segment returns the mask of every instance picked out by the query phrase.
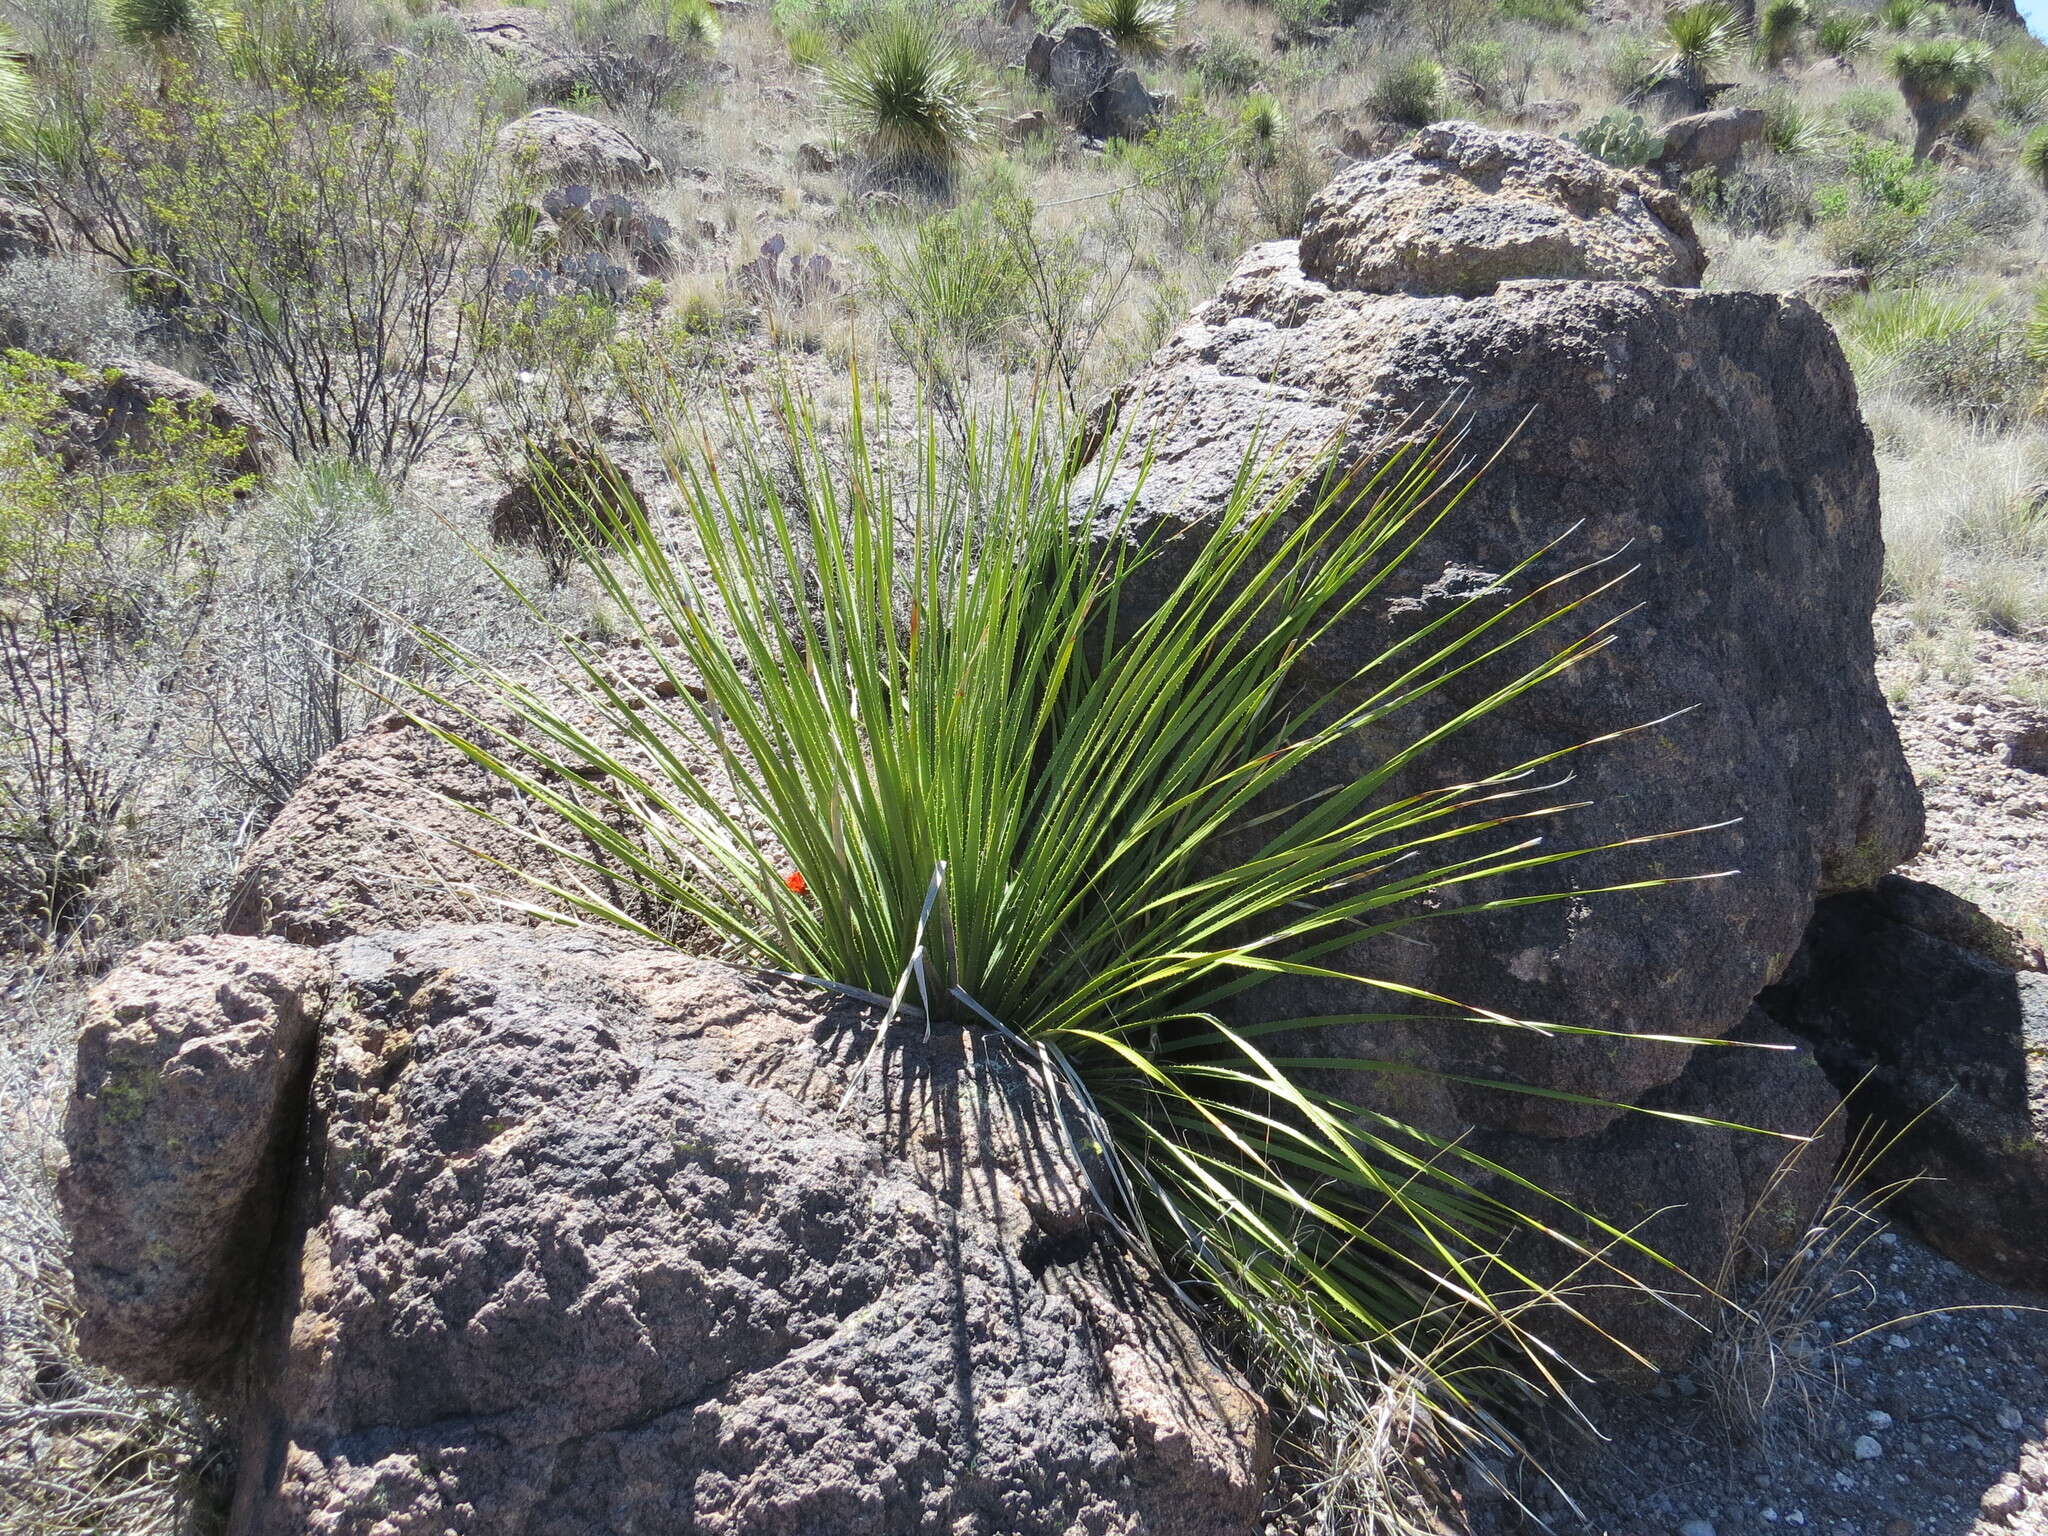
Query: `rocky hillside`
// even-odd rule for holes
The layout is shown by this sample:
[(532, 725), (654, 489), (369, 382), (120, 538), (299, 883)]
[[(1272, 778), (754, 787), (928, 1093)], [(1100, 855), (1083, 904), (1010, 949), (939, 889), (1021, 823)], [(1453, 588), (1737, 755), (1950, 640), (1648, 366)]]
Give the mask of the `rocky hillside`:
[(9, 0), (0, 81), (0, 671), (0, 927), (10, 971), (0, 1049), (0, 1531), (266, 1533), (1679, 1531), (2048, 1529), (2048, 1262), (2034, 1236), (2048, 1202), (2048, 856), (2048, 523), (2041, 517), (2048, 308), (2036, 257), (2048, 167), (2048, 54), (1996, 6), (1592, 6), (1549, 0), (1019, 6), (582, 0), (509, 8)]

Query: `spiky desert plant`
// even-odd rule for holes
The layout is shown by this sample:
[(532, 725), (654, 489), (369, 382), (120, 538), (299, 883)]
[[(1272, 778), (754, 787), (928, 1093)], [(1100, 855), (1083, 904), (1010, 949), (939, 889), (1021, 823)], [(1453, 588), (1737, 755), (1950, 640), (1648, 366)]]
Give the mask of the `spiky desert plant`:
[(2044, 190), (2048, 190), (2048, 124), (2032, 129), (2025, 141), (2019, 155), (2020, 165)]
[(1724, 0), (1694, 0), (1666, 11), (1662, 22), (1666, 52), (1657, 65), (1658, 78), (1676, 84), (1694, 107), (1705, 107), (1707, 100), (1707, 73), (1730, 59), (1747, 39), (1748, 29), (1739, 12)]
[[(873, 1001), (882, 1027), (922, 1017), (990, 1030), (1041, 1076), (1094, 1183), (1102, 1219), (1227, 1322), (1285, 1355), (1284, 1312), (1375, 1369), (1413, 1364), (1478, 1314), (1510, 1326), (1521, 1301), (1551, 1292), (1502, 1256), (1504, 1238), (1552, 1225), (1515, 1207), (1542, 1194), (1458, 1144), (1331, 1095), (1326, 1071), (1407, 1072), (1319, 1050), (1320, 1028), (1430, 1015), (1508, 1031), (1524, 1022), (1358, 976), (1383, 1011), (1312, 1020), (1247, 1022), (1237, 1005), (1272, 976), (1331, 977), (1331, 954), (1422, 920), (1416, 901), (1477, 913), (1543, 897), (1460, 894), (1574, 858), (1515, 830), (1543, 807), (1518, 780), (1535, 762), (1434, 789), (1414, 788), (1437, 746), (1605, 647), (1609, 632), (1574, 617), (1610, 581), (1596, 568), (1537, 579), (1532, 557), (1501, 578), (1514, 599), (1476, 597), (1434, 615), (1331, 693), (1296, 668), (1335, 624), (1386, 595), (1405, 554), (1459, 499), (1449, 446), (1411, 450), (1341, 478), (1255, 441), (1206, 540), (1134, 547), (1113, 474), (1144, 465), (1113, 443), (1089, 466), (1044, 416), (968, 429), (956, 454), (931, 422), (890, 445), (857, 394), (849, 425), (827, 450), (804, 403), (783, 397), (779, 432), (747, 416), (724, 424), (729, 452), (671, 454), (682, 522), (676, 546), (632, 506), (610, 520), (588, 569), (664, 677), (643, 687), (619, 681), (594, 645), (563, 632), (567, 694), (527, 686), (440, 641), (455, 679), (419, 722), (515, 789), (537, 814), (525, 835), (580, 876), (533, 880), (531, 911), (652, 939), (703, 928), (723, 938), (730, 958)], [(1414, 713), (1403, 744), (1318, 796), (1304, 773), (1368, 730), (1381, 741)], [(1513, 653), (1527, 668), (1477, 703), (1438, 711), (1446, 680)], [(665, 440), (702, 443), (704, 427), (686, 424)]]
[(1893, 49), (1887, 62), (1916, 125), (1915, 159), (1925, 158), (1938, 137), (1965, 114), (1976, 91), (1992, 81), (1991, 50), (1986, 44), (1972, 39), (1944, 38), (1903, 43)]
[(1811, 13), (1806, 0), (1769, 0), (1760, 11), (1756, 34), (1757, 55), (1767, 67), (1777, 68), (1799, 53), (1805, 31), (1811, 19)]
[(986, 96), (971, 58), (933, 19), (906, 11), (886, 18), (822, 72), (835, 127), (867, 156), (872, 166), (885, 174), (923, 175), (945, 185), (959, 161), (983, 142), (986, 135)]
[(213, 30), (219, 21), (215, 9), (203, 0), (110, 0), (110, 14), (117, 33), (123, 41), (135, 46), (157, 46), (198, 38)]
[(1851, 12), (1832, 12), (1820, 18), (1816, 28), (1816, 42), (1822, 53), (1835, 60), (1853, 73), (1856, 61), (1868, 53), (1876, 24), (1869, 15)]
[(1931, 30), (1935, 22), (1936, 10), (1924, 0), (1882, 0), (1872, 13), (1876, 26), (1887, 32), (1902, 36), (1923, 34)]
[(1284, 109), (1273, 95), (1261, 92), (1252, 95), (1245, 102), (1239, 114), (1240, 125), (1249, 139), (1255, 152), (1269, 150), (1272, 145), (1287, 134), (1289, 126)]
[(12, 34), (0, 25), (0, 149), (19, 146), (27, 142), (37, 116), (37, 99), (34, 85), (26, 69), (15, 54), (16, 44)]
[(1122, 50), (1145, 57), (1157, 57), (1173, 46), (1182, 24), (1182, 6), (1179, 0), (1076, 0), (1075, 13), (1080, 21), (1101, 31)]

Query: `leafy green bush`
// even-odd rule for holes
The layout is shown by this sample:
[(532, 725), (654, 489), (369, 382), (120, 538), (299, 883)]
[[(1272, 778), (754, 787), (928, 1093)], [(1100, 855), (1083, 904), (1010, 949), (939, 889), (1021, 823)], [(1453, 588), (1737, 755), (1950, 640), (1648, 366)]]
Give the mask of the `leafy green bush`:
[[(1108, 1222), (1232, 1326), (1272, 1347), (1283, 1393), (1314, 1405), (1326, 1389), (1284, 1331), (1305, 1322), (1360, 1377), (1392, 1364), (1452, 1398), (1457, 1383), (1430, 1375), (1430, 1347), (1480, 1315), (1512, 1329), (1512, 1306), (1491, 1291), (1530, 1283), (1497, 1262), (1503, 1234), (1551, 1228), (1473, 1187), (1488, 1166), (1460, 1144), (1326, 1097), (1273, 1045), (1330, 1020), (1232, 1027), (1230, 1004), (1271, 975), (1316, 975), (1329, 951), (1416, 921), (1399, 904), (1574, 851), (1461, 851), (1509, 772), (1410, 799), (1388, 788), (1449, 727), (1407, 717), (1460, 662), (1535, 638), (1535, 610), (1468, 599), (1430, 623), (1423, 646), (1366, 663), (1373, 701), (1323, 717), (1324, 684), (1298, 692), (1297, 659), (1340, 616), (1381, 595), (1402, 551), (1454, 497), (1440, 452), (1411, 455), (1354, 484), (1310, 469), (1289, 480), (1260, 445), (1207, 538), (1162, 571), (1118, 537), (1119, 505), (1102, 497), (1116, 449), (1088, 467), (1044, 418), (979, 428), (950, 465), (929, 422), (894, 455), (865, 407), (829, 455), (802, 401), (781, 401), (787, 448), (766, 452), (757, 422), (737, 421), (717, 473), (686, 460), (678, 488), (695, 549), (687, 577), (644, 518), (613, 525), (589, 565), (668, 678), (661, 690), (618, 684), (589, 644), (561, 634), (579, 697), (558, 706), (450, 645), (442, 653), (468, 685), (436, 698), (460, 725), (422, 721), (592, 848), (591, 879), (537, 887), (534, 900), (563, 918), (654, 938), (702, 924), (742, 963), (807, 978), (887, 1008), (882, 1020), (990, 1029), (1067, 1109), (1067, 1128)], [(1301, 772), (1366, 726), (1407, 744), (1334, 793), (1303, 801)], [(1592, 636), (1544, 648), (1495, 704), (1542, 684), (1603, 643)], [(684, 765), (715, 750), (724, 792)], [(1470, 1027), (1512, 1026), (1498, 1015), (1458, 1008)], [(1388, 988), (1390, 1011), (1413, 1013), (1414, 996)], [(1130, 580), (1142, 563), (1149, 597), (1141, 612)]]
[(1524, 22), (1559, 31), (1576, 29), (1584, 24), (1587, 8), (1584, 0), (1500, 0), (1499, 13), (1504, 20)]
[(981, 146), (987, 135), (986, 95), (970, 57), (933, 19), (907, 11), (889, 16), (865, 37), (825, 66), (824, 81), (836, 129), (867, 156), (873, 168), (886, 177), (908, 176), (947, 186), (960, 159)]
[(1224, 94), (1242, 94), (1251, 90), (1258, 82), (1263, 71), (1263, 60), (1254, 47), (1244, 38), (1234, 33), (1221, 33), (1208, 40), (1194, 62), (1195, 75), (1205, 89)]
[(1615, 110), (1604, 114), (1591, 124), (1568, 137), (1588, 154), (1620, 168), (1639, 168), (1662, 152), (1663, 138), (1649, 129), (1640, 113)]
[(1843, 92), (1832, 108), (1845, 127), (1856, 133), (1872, 136), (1881, 136), (1889, 130), (1897, 119), (1900, 103), (1897, 94), (1874, 87), (1857, 87)]
[(1171, 113), (1141, 140), (1113, 142), (1108, 153), (1134, 180), (1125, 195), (1151, 210), (1159, 220), (1167, 239), (1177, 245), (1205, 248), (1214, 234), (1219, 208), (1229, 188), (1239, 140), (1239, 130), (1190, 102)]
[(1441, 117), (1445, 109), (1447, 81), (1443, 67), (1433, 59), (1417, 55), (1393, 62), (1381, 71), (1366, 98), (1367, 109), (1383, 121), (1405, 126), (1423, 126)]

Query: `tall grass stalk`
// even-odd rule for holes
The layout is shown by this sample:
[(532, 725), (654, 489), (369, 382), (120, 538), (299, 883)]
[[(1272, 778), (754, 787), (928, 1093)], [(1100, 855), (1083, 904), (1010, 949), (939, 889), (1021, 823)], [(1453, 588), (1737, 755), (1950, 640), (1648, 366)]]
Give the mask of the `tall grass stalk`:
[[(1583, 853), (1527, 834), (1546, 804), (1525, 779), (1548, 758), (1432, 790), (1396, 789), (1441, 744), (1606, 646), (1608, 626), (1571, 621), (1616, 578), (1594, 566), (1538, 581), (1535, 555), (1504, 577), (1518, 596), (1451, 607), (1357, 671), (1340, 695), (1308, 688), (1295, 663), (1386, 587), (1408, 553), (1464, 493), (1452, 442), (1394, 455), (1368, 477), (1275, 470), (1274, 444), (1254, 445), (1208, 538), (1136, 548), (1109, 486), (1118, 446), (1079, 469), (1065, 427), (1043, 416), (971, 428), (957, 456), (928, 422), (894, 443), (863, 404), (829, 449), (804, 403), (784, 398), (779, 434), (748, 418), (727, 423), (731, 454), (673, 453), (684, 545), (628, 505), (587, 548), (591, 573), (666, 677), (653, 689), (617, 682), (594, 646), (562, 634), (576, 699), (567, 704), (438, 642), (462, 686), (435, 699), (455, 723), (428, 726), (551, 816), (561, 831), (528, 835), (586, 878), (535, 882), (534, 912), (666, 940), (665, 911), (721, 934), (733, 959), (887, 1004), (886, 1023), (922, 1013), (999, 1030), (1063, 1102), (1108, 1223), (1281, 1367), (1287, 1389), (1312, 1400), (1319, 1352), (1299, 1347), (1302, 1318), (1342, 1357), (1425, 1373), (1450, 1398), (1464, 1389), (1430, 1362), (1478, 1316), (1502, 1327), (1539, 1376), (1562, 1367), (1515, 1319), (1533, 1295), (1565, 1303), (1503, 1254), (1514, 1235), (1546, 1231), (1590, 1261), (1542, 1192), (1463, 1146), (1324, 1091), (1325, 1068), (1400, 1074), (1411, 1067), (1322, 1056), (1321, 1028), (1430, 1015), (1492, 1029), (1554, 1029), (1361, 976), (1381, 1009), (1324, 1019), (1247, 1022), (1246, 995), (1273, 975), (1326, 976), (1325, 955), (1417, 921), (1417, 898), (1476, 913), (1548, 898), (1460, 895), (1503, 874), (1553, 866)], [(1526, 647), (1527, 668), (1478, 702), (1451, 710), (1352, 781), (1315, 797), (1300, 789), (1302, 770), (1358, 733), (1412, 715), (1451, 678)]]

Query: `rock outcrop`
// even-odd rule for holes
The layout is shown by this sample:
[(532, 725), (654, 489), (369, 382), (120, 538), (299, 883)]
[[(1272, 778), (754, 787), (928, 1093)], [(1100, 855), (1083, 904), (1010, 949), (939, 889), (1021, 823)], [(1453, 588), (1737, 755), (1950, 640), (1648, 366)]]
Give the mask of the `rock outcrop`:
[(1607, 166), (1562, 141), (1529, 134), (1494, 132), (1463, 123), (1441, 123), (1418, 131), (1397, 151), (1344, 172), (1310, 202), (1294, 258), (1306, 280), (1349, 293), (1484, 296), (1505, 280), (1541, 278), (1604, 279), (1694, 285), (1706, 260), (1679, 198), (1649, 182)]
[[(1098, 1229), (1086, 1178), (1035, 1080), (980, 1032), (893, 1031), (875, 1052), (872, 1015), (672, 952), (515, 928), (469, 926), (353, 939), (317, 952), (233, 937), (144, 952), (103, 987), (91, 1039), (117, 1038), (118, 1072), (91, 1053), (70, 1112), (67, 1212), (76, 1229), (105, 1233), (82, 1272), (94, 1355), (146, 1376), (222, 1388), (244, 1444), (232, 1526), (238, 1536), (372, 1533), (873, 1532), (1239, 1533), (1255, 1527), (1268, 1466), (1262, 1407)], [(255, 1301), (253, 1333), (202, 1300), (229, 1291)], [(283, 1122), (304, 1131), (283, 1181), (272, 1177)], [(138, 1114), (135, 1081), (155, 1069), (166, 1086)], [(174, 1145), (185, 1149), (141, 1178), (122, 1177)]]
[(1098, 139), (1141, 137), (1164, 106), (1164, 100), (1148, 91), (1107, 35), (1093, 26), (1075, 24), (1059, 35), (1036, 34), (1027, 52), (1024, 67), (1029, 78), (1050, 91), (1062, 116), (1085, 136)]
[(603, 188), (633, 188), (661, 180), (665, 174), (663, 164), (623, 130), (558, 107), (542, 107), (501, 128), (496, 143), (501, 154), (548, 185), (582, 184)]
[(1846, 894), (1821, 903), (1797, 961), (1782, 984), (1765, 995), (1765, 1006), (1782, 1025), (1810, 1041), (1817, 1058), (1880, 1140), (1897, 1137), (1879, 1172), (1880, 1178), (1913, 1179), (1893, 1199), (1930, 1245), (1972, 1270), (2005, 1284), (2048, 1289), (2048, 1250), (2038, 1237), (2048, 1206), (2048, 974), (2012, 968), (2021, 958), (2010, 936), (1974, 907), (1937, 889), (1895, 877), (1871, 891)]
[(1767, 116), (1761, 108), (1735, 107), (1690, 115), (1670, 121), (1660, 130), (1664, 146), (1649, 169), (1678, 178), (1704, 170), (1723, 172), (1732, 169), (1748, 150), (1763, 143)]
[(265, 469), (265, 436), (253, 414), (204, 385), (159, 363), (123, 358), (101, 367), (90, 368), (56, 386), (68, 412), (66, 431), (70, 451), (80, 457), (101, 457), (120, 452), (148, 452), (156, 443), (157, 418), (152, 411), (161, 404), (223, 432), (239, 432), (244, 448), (227, 467), (235, 475), (257, 475)]
[[(1427, 1022), (1343, 1026), (1318, 1049), (1539, 1087), (1571, 1098), (1518, 1095), (1432, 1076), (1348, 1077), (1345, 1089), (1435, 1130), (1563, 1139), (1592, 1167), (1606, 1127), (1687, 1070), (1688, 1048), (1632, 1035), (1729, 1036), (1796, 952), (1816, 897), (1869, 884), (1918, 847), (1920, 804), (1874, 678), (1870, 623), (1881, 567), (1875, 464), (1848, 367), (1827, 324), (1797, 299), (1695, 290), (1699, 251), (1680, 210), (1655, 189), (1552, 140), (1441, 123), (1386, 160), (1347, 171), (1314, 202), (1301, 240), (1258, 246), (1139, 376), (1121, 418), (1151, 455), (1127, 537), (1170, 535), (1212, 522), (1251, 442), (1328, 445), (1361, 471), (1455, 420), (1472, 459), (1496, 458), (1457, 508), (1423, 539), (1396, 585), (1325, 638), (1312, 680), (1352, 700), (1352, 671), (1469, 593), (1499, 605), (1586, 561), (1628, 579), (1570, 626), (1628, 613), (1607, 648), (1435, 750), (1397, 782), (1411, 789), (1471, 781), (1614, 732), (1646, 726), (1570, 760), (1578, 778), (1549, 798), (1588, 805), (1552, 820), (1550, 838), (1580, 846), (1715, 823), (1709, 831), (1444, 896), (1445, 905), (1568, 888), (1571, 899), (1431, 922), (1335, 956), (1336, 966), (1534, 1019), (1615, 1032), (1573, 1038)], [(1332, 779), (1354, 777), (1434, 723), (1502, 688), (1537, 658), (1534, 651), (1451, 678), (1405, 725), (1359, 731), (1327, 766)], [(1701, 1228), (1725, 1227), (1742, 1198), (1738, 1180), (1703, 1188), (1690, 1155), (1632, 1171), (1648, 1208), (1684, 1202)], [(1287, 982), (1253, 994), (1261, 1019), (1388, 1011), (1385, 996), (1357, 984)], [(1786, 1075), (1782, 1096), (1752, 1095), (1767, 1129), (1808, 1133), (1814, 1096)], [(1601, 894), (1611, 882), (1738, 871), (1645, 893)], [(1561, 548), (1538, 572), (1510, 582), (1502, 576), (1552, 540)]]

